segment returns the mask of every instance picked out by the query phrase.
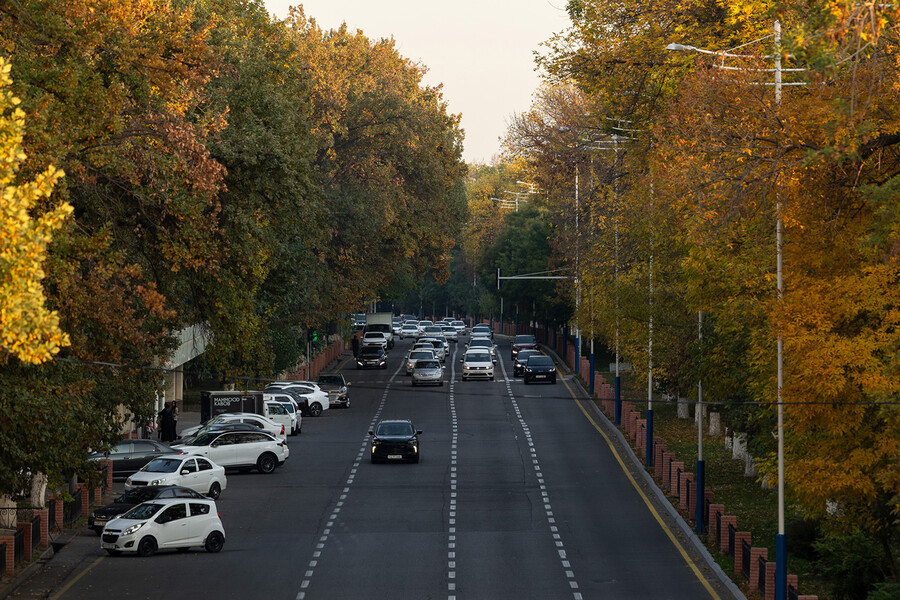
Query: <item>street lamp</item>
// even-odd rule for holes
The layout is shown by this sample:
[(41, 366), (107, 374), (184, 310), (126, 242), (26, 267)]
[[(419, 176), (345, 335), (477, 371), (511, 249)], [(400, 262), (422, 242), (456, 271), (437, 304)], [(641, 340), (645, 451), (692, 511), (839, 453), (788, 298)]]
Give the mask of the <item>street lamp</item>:
[[(780, 326), (777, 335), (777, 416), (778, 504), (778, 532), (776, 536), (776, 569), (775, 594), (776, 600), (785, 600), (787, 588), (786, 573), (786, 547), (784, 515), (784, 409), (782, 400), (783, 382), (783, 336)], [(774, 54), (762, 57), (774, 59), (774, 69), (764, 69), (774, 73), (776, 109), (780, 109), (783, 85), (798, 85), (803, 83), (782, 83), (782, 72), (796, 72), (805, 70), (800, 68), (784, 69), (781, 63), (781, 24), (777, 19), (774, 23), (773, 33), (729, 50), (734, 50), (773, 37), (775, 45)], [(776, 279), (777, 299), (780, 307), (783, 303), (782, 206), (780, 196), (776, 190)], [(721, 56), (723, 64), (726, 57), (743, 58), (759, 58), (746, 55), (734, 54), (729, 51), (717, 52), (680, 44), (673, 43), (666, 46), (666, 50), (689, 51)], [(702, 498), (700, 484), (702, 477), (698, 476), (698, 503)], [(702, 432), (699, 438), (700, 445), (699, 454), (702, 460)], [(731, 70), (743, 70), (731, 66)], [(702, 312), (699, 316), (702, 326)], [(729, 68), (722, 64), (720, 68)]]

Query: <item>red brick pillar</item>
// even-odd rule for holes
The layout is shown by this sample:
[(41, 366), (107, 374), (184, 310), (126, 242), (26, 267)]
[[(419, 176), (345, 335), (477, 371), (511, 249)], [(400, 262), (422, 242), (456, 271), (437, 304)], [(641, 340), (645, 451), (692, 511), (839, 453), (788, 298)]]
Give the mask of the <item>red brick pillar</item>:
[(49, 545), (49, 525), (50, 515), (48, 509), (35, 509), (34, 514), (40, 517), (40, 546), (45, 547)]
[(646, 457), (646, 419), (637, 418), (635, 424), (636, 447), (639, 453), (643, 452), (643, 456)]
[(55, 500), (53, 512), (50, 515), (50, 520), (49, 524), (50, 530), (56, 530), (58, 531), (62, 529), (63, 521), (64, 500), (62, 495), (50, 494), (49, 499)]
[(662, 483), (665, 489), (671, 489), (671, 465), (675, 458), (675, 454), (671, 452), (663, 452), (662, 457), (663, 455)]
[(724, 504), (711, 504), (709, 508), (709, 518), (708, 529), (709, 541), (714, 543), (719, 541), (715, 538), (716, 532), (716, 514), (724, 514)]
[(106, 478), (106, 490), (111, 492), (113, 484), (113, 462), (110, 458), (105, 460), (107, 469)]
[[(743, 557), (743, 541), (747, 541), (748, 546), (751, 542), (751, 536), (750, 532), (736, 532), (735, 541), (734, 573), (739, 575), (742, 571)], [(751, 564), (751, 573), (752, 571), (752, 562)], [(751, 553), (751, 559), (752, 557), (752, 551)]]
[(656, 477), (661, 479), (663, 475), (663, 457), (668, 449), (666, 444), (662, 443), (658, 443), (655, 448), (654, 461), (654, 472)]
[[(25, 541), (24, 546), (24, 562), (30, 562), (32, 558), (32, 547), (31, 543), (32, 539), (32, 523), (28, 521), (26, 522), (21, 522), (17, 523), (17, 531), (24, 530)], [(11, 546), (7, 548), (13, 548)]]
[(766, 563), (766, 570), (765, 579), (766, 583), (765, 590), (765, 600), (775, 600), (775, 586), (776, 564), (773, 560)]
[(89, 502), (88, 491), (84, 483), (76, 484), (76, 488), (81, 490), (81, 500), (80, 511), (79, 516), (84, 516), (88, 515), (89, 511)]
[(732, 524), (736, 529), (737, 519), (736, 515), (723, 515), (721, 519), (721, 528), (719, 544), (720, 551), (726, 551), (728, 546), (728, 525)]
[(680, 483), (678, 479), (678, 470), (680, 469), (682, 473), (682, 479), (684, 472), (684, 461), (672, 461), (670, 469), (670, 487), (671, 495), (679, 498), (680, 490)]
[(757, 591), (757, 584), (759, 576), (759, 557), (766, 559), (768, 559), (768, 548), (750, 548), (750, 587), (751, 591)]
[(797, 575), (787, 574), (786, 577), (786, 584), (789, 588), (793, 587), (795, 591), (799, 591), (799, 584)]
[[(689, 516), (695, 515), (695, 509), (696, 505), (695, 501), (694, 494), (689, 493), (688, 489), (692, 486), (694, 477), (693, 473), (683, 473), (682, 476), (679, 493), (679, 509), (686, 511), (690, 509)], [(690, 496), (690, 502), (688, 499)]]
[(9, 530), (0, 530), (0, 544), (6, 544), (7, 551), (6, 552), (5, 574), (10, 575), (14, 573), (15, 567), (14, 545), (15, 541), (13, 533)]

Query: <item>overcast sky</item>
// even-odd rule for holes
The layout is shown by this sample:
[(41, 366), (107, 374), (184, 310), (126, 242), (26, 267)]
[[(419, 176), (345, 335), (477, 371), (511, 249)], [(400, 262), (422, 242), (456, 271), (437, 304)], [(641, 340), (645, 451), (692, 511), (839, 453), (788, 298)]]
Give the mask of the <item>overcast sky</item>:
[(493, 155), (500, 152), (500, 141), (510, 116), (528, 109), (540, 79), (534, 67), (533, 52), (541, 50), (540, 43), (566, 28), (569, 22), (565, 8), (566, 0), (459, 0), (440, 2), (423, 0), (265, 0), (266, 7), (279, 18), (285, 18), (289, 6), (302, 4), (306, 13), (325, 29), (337, 28), (344, 21), (353, 29), (361, 29), (369, 38), (393, 37), (401, 55), (428, 66), (425, 83), (429, 85), (443, 84), (443, 93), (451, 113), (461, 113), (465, 139), (464, 159), (468, 162), (490, 162)]

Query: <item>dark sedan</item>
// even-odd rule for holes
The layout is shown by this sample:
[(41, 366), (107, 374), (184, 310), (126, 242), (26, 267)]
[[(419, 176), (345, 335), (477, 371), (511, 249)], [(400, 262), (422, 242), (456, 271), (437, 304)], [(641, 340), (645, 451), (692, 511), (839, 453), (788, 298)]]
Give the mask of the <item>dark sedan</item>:
[(526, 349), (536, 349), (537, 345), (536, 338), (532, 335), (516, 335), (512, 345), (512, 358), (514, 361), (520, 351)]
[(360, 349), (357, 356), (356, 365), (356, 369), (371, 368), (387, 368), (386, 362), (387, 356), (383, 348), (376, 346), (368, 346)]
[(93, 530), (100, 536), (106, 523), (137, 505), (151, 500), (167, 498), (183, 498), (202, 499), (206, 497), (189, 488), (178, 486), (152, 486), (133, 489), (125, 492), (116, 498), (113, 503), (96, 509), (88, 515), (88, 528)]
[(529, 357), (524, 369), (524, 383), (528, 384), (537, 381), (556, 383), (556, 368), (551, 357), (543, 355), (534, 355)]
[(539, 355), (542, 353), (535, 349), (525, 349), (518, 352), (514, 362), (513, 369), (514, 377), (524, 376), (525, 366), (530, 356)]
[(153, 459), (169, 454), (176, 454), (181, 453), (158, 441), (145, 439), (126, 439), (112, 445), (109, 452), (96, 452), (91, 454), (91, 459), (100, 459), (107, 458), (113, 460), (113, 477), (124, 477), (135, 473)]
[(372, 436), (371, 449), (371, 463), (402, 461), (418, 463), (420, 459), (418, 436), (422, 434), (422, 430), (417, 430), (409, 420), (386, 420), (379, 422), (375, 430), (368, 433)]

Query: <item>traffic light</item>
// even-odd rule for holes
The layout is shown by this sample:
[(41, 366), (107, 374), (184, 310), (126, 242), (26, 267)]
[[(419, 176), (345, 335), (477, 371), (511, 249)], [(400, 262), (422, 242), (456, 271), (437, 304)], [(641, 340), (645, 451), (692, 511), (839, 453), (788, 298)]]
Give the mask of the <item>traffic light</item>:
[(312, 329), (308, 329), (307, 332), (307, 338), (308, 342), (316, 342), (318, 338), (318, 333), (316, 330)]

